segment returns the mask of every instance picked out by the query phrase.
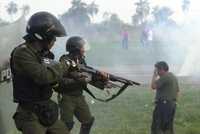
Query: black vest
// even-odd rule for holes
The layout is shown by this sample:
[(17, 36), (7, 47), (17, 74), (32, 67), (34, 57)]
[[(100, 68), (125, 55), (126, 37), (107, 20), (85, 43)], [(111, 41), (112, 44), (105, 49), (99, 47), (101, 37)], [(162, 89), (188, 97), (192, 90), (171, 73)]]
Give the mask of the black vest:
[[(50, 85), (46, 86), (42, 86), (35, 83), (32, 79), (33, 78), (28, 77), (26, 74), (22, 74), (16, 71), (13, 65), (13, 52), (16, 50), (14, 50), (11, 55), (10, 63), (12, 75), (13, 75), (12, 82), (13, 80), (13, 92), (14, 102), (19, 103), (28, 103), (47, 100), (52, 96), (53, 90), (52, 92), (52, 87)], [(37, 56), (38, 58), (38, 62), (42, 63), (41, 62), (42, 57)]]

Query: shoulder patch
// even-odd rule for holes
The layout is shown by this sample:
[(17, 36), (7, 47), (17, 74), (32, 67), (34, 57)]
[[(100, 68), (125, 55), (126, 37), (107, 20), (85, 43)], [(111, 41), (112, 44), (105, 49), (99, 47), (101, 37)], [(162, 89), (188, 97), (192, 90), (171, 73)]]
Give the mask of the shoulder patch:
[(65, 54), (61, 56), (59, 60), (59, 61), (67, 59), (69, 59), (68, 56), (69, 55), (65, 55)]
[(44, 58), (43, 61), (45, 64), (50, 64), (50, 59), (46, 58)]

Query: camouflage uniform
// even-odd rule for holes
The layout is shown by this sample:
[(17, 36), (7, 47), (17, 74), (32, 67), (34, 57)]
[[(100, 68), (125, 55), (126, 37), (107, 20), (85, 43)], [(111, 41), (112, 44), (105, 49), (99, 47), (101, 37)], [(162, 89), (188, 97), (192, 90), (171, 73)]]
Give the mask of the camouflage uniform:
[[(94, 117), (92, 116), (87, 103), (84, 96), (83, 95), (83, 89), (87, 87), (86, 83), (75, 80), (74, 77), (70, 77), (71, 74), (69, 73), (73, 72), (73, 74), (76, 73), (80, 73), (69, 69), (69, 71), (67, 75), (69, 77), (64, 77), (63, 80), (62, 84), (60, 85), (61, 95), (62, 93), (62, 98), (60, 102), (60, 108), (61, 118), (69, 129), (70, 130), (72, 129), (74, 124), (73, 118), (74, 114), (75, 116), (81, 123), (81, 125), (80, 134), (89, 134), (91, 127), (94, 121)], [(68, 54), (70, 55), (63, 55), (60, 59), (61, 62), (65, 60), (63, 59), (71, 59), (79, 63), (79, 64), (83, 64), (86, 65), (85, 61), (83, 57), (77, 59), (72, 55)]]
[(159, 78), (156, 82), (157, 89), (156, 91), (155, 104), (155, 108), (153, 114), (153, 119), (151, 129), (151, 134), (174, 134), (173, 125), (174, 118), (176, 107), (177, 91), (178, 93), (179, 88), (177, 79), (171, 72), (167, 72), (167, 73)]

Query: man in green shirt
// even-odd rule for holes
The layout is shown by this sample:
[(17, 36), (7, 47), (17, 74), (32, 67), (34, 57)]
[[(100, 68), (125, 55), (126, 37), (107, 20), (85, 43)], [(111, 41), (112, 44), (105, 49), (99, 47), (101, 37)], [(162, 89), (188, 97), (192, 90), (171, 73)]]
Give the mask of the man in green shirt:
[(58, 107), (56, 103), (50, 99), (53, 93), (52, 88), (56, 87), (60, 81), (63, 74), (69, 69), (70, 63), (66, 61), (66, 62), (61, 63), (53, 61), (54, 55), (50, 51), (51, 48), (56, 40), (56, 37), (61, 37), (66, 35), (64, 28), (57, 18), (51, 14), (47, 12), (38, 12), (31, 16), (28, 22), (26, 30), (27, 34), (24, 38), (25, 42), (17, 47), (12, 51), (10, 60), (11, 70), (13, 77), (13, 94), (14, 102), (18, 104), (17, 110), (13, 117), (17, 128), (19, 130), (24, 134), (68, 134), (69, 132), (64, 123), (58, 120)]
[(154, 73), (152, 78), (151, 87), (152, 89), (156, 90), (155, 104), (155, 108), (153, 114), (153, 119), (151, 129), (151, 134), (174, 134), (173, 126), (173, 122), (176, 108), (176, 104), (177, 96), (179, 91), (179, 87), (177, 78), (175, 77), (173, 73), (169, 72), (168, 73), (169, 68), (166, 62), (162, 61), (155, 63), (155, 68)]

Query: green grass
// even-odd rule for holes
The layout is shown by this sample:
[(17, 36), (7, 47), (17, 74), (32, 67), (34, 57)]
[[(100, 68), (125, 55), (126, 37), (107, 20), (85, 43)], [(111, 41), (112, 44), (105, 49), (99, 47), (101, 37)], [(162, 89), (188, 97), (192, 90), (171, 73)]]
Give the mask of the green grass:
[[(94, 125), (92, 129), (92, 134), (149, 134), (150, 132), (152, 113), (154, 107), (153, 100), (154, 96), (154, 92), (150, 90), (147, 86), (142, 87), (136, 87), (127, 89), (123, 94), (116, 99), (108, 103), (102, 103), (97, 101), (93, 104), (90, 103), (92, 97), (87, 97), (88, 102), (91, 110), (96, 119)], [(185, 85), (181, 85), (181, 93), (179, 98), (175, 120), (175, 130), (176, 134), (200, 134), (200, 95), (200, 91), (198, 86)], [(78, 131), (80, 124), (77, 122), (73, 133), (78, 133)]]
[[(94, 134), (149, 134), (150, 132), (152, 113), (154, 107), (153, 100), (154, 96), (154, 92), (149, 89), (149, 86), (145, 85), (145, 86), (129, 88), (122, 94), (119, 97), (112, 101), (107, 103), (104, 103), (96, 101), (93, 105), (91, 102), (92, 98), (85, 94), (92, 113), (95, 117), (95, 122), (91, 133)], [(175, 120), (175, 130), (176, 134), (200, 134), (200, 94), (199, 85), (186, 85), (180, 84), (181, 93), (179, 98)], [(7, 125), (5, 121), (2, 125), (3, 125), (2, 131), (3, 133), (5, 128), (6, 134), (10, 134), (16, 131), (15, 127), (13, 123), (12, 116), (15, 109), (11, 108), (8, 108), (8, 105), (12, 106), (14, 105), (9, 104), (5, 106), (4, 102), (12, 103), (11, 96), (12, 98), (10, 83), (7, 87), (4, 83), (0, 89), (1, 93), (6, 95), (1, 96), (2, 107), (1, 112), (9, 109), (9, 115), (4, 113), (5, 117), (1, 116), (2, 120), (1, 121), (7, 120)], [(74, 128), (71, 134), (77, 134), (79, 130), (80, 124), (77, 120)], [(104, 96), (104, 92), (103, 94), (102, 91), (96, 89), (92, 89), (94, 93), (98, 96)], [(113, 90), (112, 93), (117, 92)]]

